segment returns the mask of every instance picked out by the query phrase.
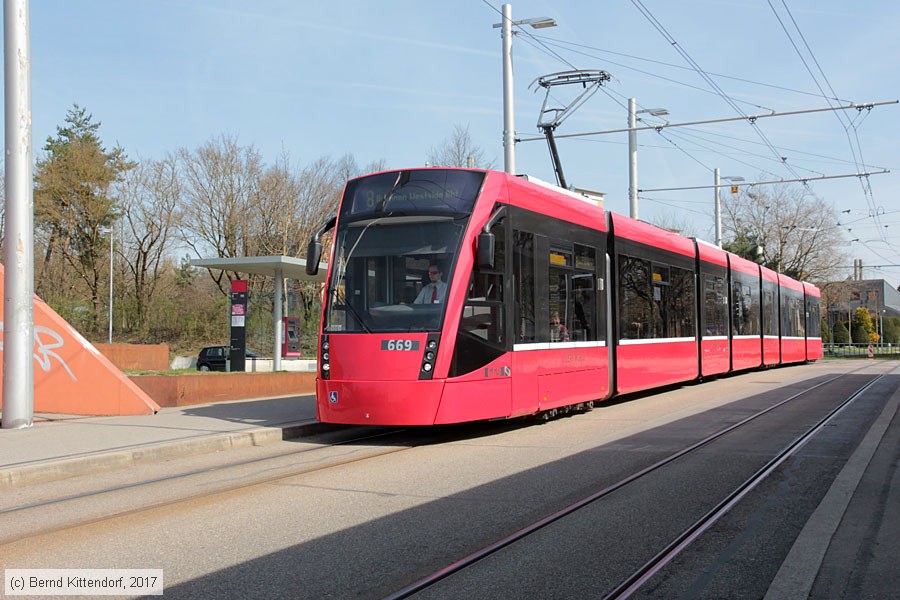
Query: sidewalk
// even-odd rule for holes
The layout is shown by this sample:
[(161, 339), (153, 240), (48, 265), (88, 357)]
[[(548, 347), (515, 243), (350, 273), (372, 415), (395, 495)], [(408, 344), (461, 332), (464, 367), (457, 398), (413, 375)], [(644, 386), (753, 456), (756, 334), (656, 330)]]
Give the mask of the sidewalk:
[(0, 429), (0, 489), (48, 481), (183, 456), (272, 443), (325, 431), (332, 427), (316, 422), (315, 397), (311, 395), (266, 398), (161, 409), (157, 415), (88, 417), (39, 413), (34, 415), (34, 425), (27, 429)]

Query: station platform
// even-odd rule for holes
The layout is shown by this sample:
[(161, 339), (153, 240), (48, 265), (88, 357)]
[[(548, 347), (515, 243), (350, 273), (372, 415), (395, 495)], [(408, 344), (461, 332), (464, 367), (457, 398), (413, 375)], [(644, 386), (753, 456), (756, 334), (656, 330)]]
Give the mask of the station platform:
[(24, 429), (0, 429), (0, 489), (55, 480), (179, 457), (271, 443), (324, 431), (331, 427), (316, 421), (315, 398), (310, 394), (213, 403), (180, 407), (162, 408), (156, 415), (91, 417), (35, 413), (32, 427)]

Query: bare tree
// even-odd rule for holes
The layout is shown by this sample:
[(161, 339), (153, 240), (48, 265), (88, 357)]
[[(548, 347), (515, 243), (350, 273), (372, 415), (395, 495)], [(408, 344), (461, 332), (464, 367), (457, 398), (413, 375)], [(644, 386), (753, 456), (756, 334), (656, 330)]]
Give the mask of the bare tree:
[(833, 207), (803, 186), (776, 185), (744, 192), (723, 203), (724, 209), (723, 230), (728, 241), (725, 245), (727, 249), (797, 279), (822, 282), (837, 279), (841, 265), (847, 260), (839, 249), (844, 239), (837, 225), (838, 220)]
[[(184, 220), (182, 227), (183, 240), (199, 258), (210, 251), (218, 257), (234, 257), (247, 255), (253, 246), (253, 234), (249, 227), (252, 222), (251, 216), (259, 197), (259, 184), (263, 168), (259, 153), (252, 147), (240, 147), (235, 137), (224, 135), (209, 142), (192, 152), (182, 148), (178, 153), (183, 188), (182, 201)], [(226, 282), (239, 277), (237, 273), (209, 272), (223, 294), (228, 294)]]
[(336, 178), (341, 187), (350, 179), (364, 175), (378, 172), (386, 170), (386, 161), (381, 159), (371, 162), (364, 166), (360, 166), (352, 154), (347, 153), (336, 162)]
[(433, 148), (429, 151), (427, 159), (430, 164), (434, 166), (463, 167), (462, 168), (470, 167), (489, 169), (493, 168), (494, 164), (493, 160), (486, 159), (483, 150), (474, 144), (469, 133), (468, 126), (455, 125), (453, 133), (438, 146)]
[(179, 209), (180, 185), (175, 158), (171, 156), (162, 161), (149, 160), (138, 165), (120, 185), (119, 199), (124, 217), (123, 228), (125, 235), (121, 236), (118, 253), (124, 259), (130, 280), (130, 296), (134, 303), (133, 326), (140, 330), (145, 326), (147, 310), (166, 267), (165, 258), (171, 247), (171, 236), (180, 224), (181, 213)]
[[(253, 203), (252, 237), (258, 254), (282, 254), (302, 257), (306, 251), (306, 245), (315, 230), (337, 209), (340, 195), (347, 180), (364, 172), (349, 153), (336, 162), (327, 157), (321, 157), (301, 168), (294, 166), (287, 154), (282, 154), (274, 165), (263, 170), (258, 187), (258, 196)], [(367, 172), (383, 170), (383, 160), (366, 166)]]

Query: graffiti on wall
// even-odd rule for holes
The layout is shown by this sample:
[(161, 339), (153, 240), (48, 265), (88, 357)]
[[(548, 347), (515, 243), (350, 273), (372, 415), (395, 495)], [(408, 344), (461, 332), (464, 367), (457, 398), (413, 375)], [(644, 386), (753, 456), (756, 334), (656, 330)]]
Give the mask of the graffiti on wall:
[[(53, 329), (44, 326), (34, 325), (34, 351), (33, 355), (36, 362), (45, 373), (50, 373), (56, 360), (74, 381), (78, 381), (76, 377), (65, 361), (55, 350), (63, 347), (64, 341), (61, 335)], [(0, 332), (4, 331), (4, 323), (0, 320)], [(0, 340), (0, 352), (3, 352), (3, 340)]]

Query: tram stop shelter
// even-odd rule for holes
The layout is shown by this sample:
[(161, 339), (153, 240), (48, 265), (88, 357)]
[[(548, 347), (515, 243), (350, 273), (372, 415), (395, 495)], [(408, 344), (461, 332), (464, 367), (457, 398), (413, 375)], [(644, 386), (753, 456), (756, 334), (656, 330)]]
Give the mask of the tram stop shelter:
[(282, 298), (285, 278), (299, 280), (325, 282), (328, 265), (324, 263), (319, 263), (319, 271), (317, 275), (311, 276), (306, 273), (306, 260), (282, 255), (270, 256), (194, 259), (189, 261), (192, 266), (230, 271), (237, 273), (246, 273), (275, 277), (274, 312), (273, 323), (275, 338), (273, 352), (273, 371), (281, 370), (282, 321), (283, 313)]

